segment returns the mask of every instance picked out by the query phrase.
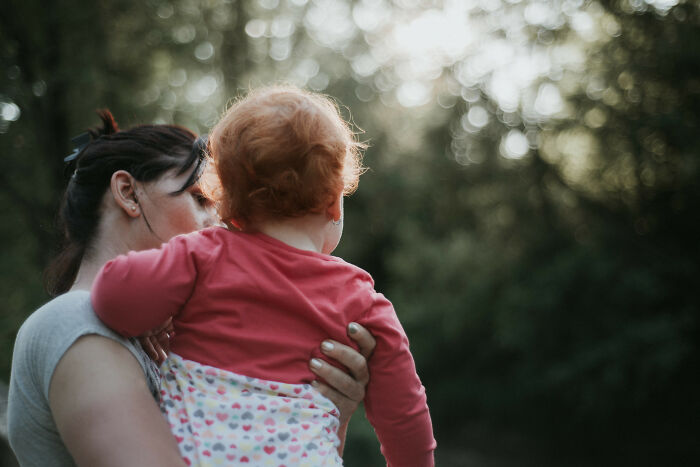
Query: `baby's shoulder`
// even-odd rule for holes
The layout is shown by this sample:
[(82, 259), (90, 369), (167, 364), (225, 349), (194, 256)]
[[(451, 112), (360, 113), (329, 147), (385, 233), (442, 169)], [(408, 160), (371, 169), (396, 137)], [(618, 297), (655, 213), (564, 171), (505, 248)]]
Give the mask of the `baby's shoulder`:
[(374, 280), (369, 272), (354, 264), (350, 263), (339, 257), (333, 256), (328, 257), (347, 278), (348, 282), (352, 282), (356, 285), (361, 285), (365, 288), (368, 288), (374, 291)]
[(251, 247), (255, 244), (250, 240), (250, 236), (237, 231), (233, 231), (221, 226), (215, 226), (178, 236), (188, 244), (189, 249), (209, 252), (213, 249), (222, 247), (225, 248), (240, 248), (244, 246)]

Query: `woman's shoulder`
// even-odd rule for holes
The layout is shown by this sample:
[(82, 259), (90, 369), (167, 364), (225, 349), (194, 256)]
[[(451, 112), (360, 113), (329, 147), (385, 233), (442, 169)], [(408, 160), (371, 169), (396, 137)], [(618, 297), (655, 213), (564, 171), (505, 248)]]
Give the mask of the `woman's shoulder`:
[(61, 295), (51, 300), (32, 313), (25, 321), (19, 329), (15, 343), (15, 353), (20, 355), (27, 354), (35, 358), (43, 355), (61, 355), (72, 342), (87, 330), (93, 330), (93, 332), (109, 331), (94, 314), (91, 307), (89, 291), (73, 291)]
[(18, 340), (27, 335), (31, 335), (48, 333), (55, 334), (67, 327), (73, 327), (76, 322), (80, 322), (86, 319), (90, 320), (91, 309), (89, 292), (85, 291), (73, 291), (61, 295), (49, 301), (32, 313), (25, 321), (22, 325), (18, 333)]
[(42, 388), (45, 396), (48, 397), (48, 386), (56, 366), (68, 349), (80, 338), (87, 335), (97, 335), (116, 341), (132, 353), (142, 367), (149, 383), (149, 387), (154, 391), (156, 375), (148, 358), (138, 345), (114, 332), (101, 322), (92, 309), (89, 291), (72, 291), (56, 297), (32, 313), (23, 324), (18, 332), (13, 354), (13, 375), (19, 372), (32, 377)]
[(104, 324), (95, 314), (91, 302), (89, 291), (71, 291), (54, 298), (39, 308), (28, 317), (19, 329), (15, 345), (16, 349), (25, 346), (35, 348), (39, 351), (45, 351), (52, 347), (58, 352), (65, 351), (75, 340), (84, 335), (95, 334), (120, 342), (131, 350), (135, 347), (131, 341), (119, 335)]
[(69, 292), (51, 300), (32, 313), (25, 321), (19, 329), (14, 345), (11, 384), (20, 387), (34, 387), (43, 393), (44, 397), (48, 397), (48, 385), (54, 368), (69, 346), (75, 341), (71, 329), (87, 317), (91, 311), (89, 292)]
[(33, 369), (34, 377), (44, 382), (46, 392), (48, 389), (48, 383), (55, 367), (60, 359), (72, 344), (80, 337), (87, 334), (96, 334), (123, 340), (101, 323), (92, 310), (89, 292), (85, 291), (73, 291), (61, 295), (46, 303), (30, 315), (19, 329), (15, 343), (13, 355), (13, 367), (17, 370), (22, 369), (29, 370)]

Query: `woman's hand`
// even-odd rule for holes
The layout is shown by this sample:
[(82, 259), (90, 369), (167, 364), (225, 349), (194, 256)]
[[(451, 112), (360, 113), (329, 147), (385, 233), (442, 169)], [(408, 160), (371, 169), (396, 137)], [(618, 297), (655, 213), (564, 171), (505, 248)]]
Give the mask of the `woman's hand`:
[(154, 362), (159, 365), (166, 359), (169, 351), (170, 340), (174, 334), (174, 328), (172, 324), (172, 318), (168, 318), (162, 325), (155, 329), (148, 332), (143, 335), (138, 337), (138, 339), (143, 349)]
[(322, 353), (347, 367), (350, 373), (348, 374), (341, 370), (318, 359), (311, 359), (310, 364), (310, 369), (327, 383), (313, 380), (312, 385), (337, 406), (340, 412), (340, 427), (338, 435), (341, 440), (339, 451), (342, 455), (346, 428), (351, 416), (365, 397), (365, 386), (369, 381), (369, 375), (367, 360), (371, 355), (376, 345), (375, 339), (365, 328), (356, 323), (350, 323), (348, 327), (348, 335), (359, 345), (359, 352), (350, 347), (332, 340), (327, 340), (322, 343), (321, 348)]

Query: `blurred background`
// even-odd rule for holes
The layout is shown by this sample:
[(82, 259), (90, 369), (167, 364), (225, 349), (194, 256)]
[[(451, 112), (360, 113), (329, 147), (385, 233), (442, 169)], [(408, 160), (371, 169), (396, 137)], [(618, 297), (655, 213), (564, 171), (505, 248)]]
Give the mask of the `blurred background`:
[[(346, 231), (337, 254), (371, 272), (379, 289), (392, 300), (408, 334), (420, 376), (427, 389), (438, 444), (437, 463), (443, 466), (700, 465), (699, 291), (700, 3), (694, 0), (143, 0), (4, 0), (0, 20), (0, 388), (8, 381), (14, 337), (25, 317), (48, 298), (42, 287), (42, 270), (56, 249), (55, 213), (65, 184), (63, 158), (72, 151), (69, 138), (98, 123), (94, 109), (108, 107), (123, 128), (140, 123), (175, 123), (206, 133), (232, 98), (257, 85), (286, 81), (335, 97), (369, 143), (359, 190), (346, 203)], [(372, 429), (358, 410), (348, 434), (345, 459), (349, 466), (384, 466)]]

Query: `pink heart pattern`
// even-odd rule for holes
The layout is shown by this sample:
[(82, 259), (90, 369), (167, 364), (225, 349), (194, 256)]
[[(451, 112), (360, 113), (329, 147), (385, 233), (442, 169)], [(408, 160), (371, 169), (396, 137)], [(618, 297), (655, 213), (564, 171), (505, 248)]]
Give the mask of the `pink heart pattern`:
[(337, 452), (338, 440), (338, 411), (333, 403), (308, 384), (293, 384), (257, 379), (200, 364), (172, 354), (161, 366), (161, 408), (176, 438), (182, 456), (187, 465), (212, 466), (239, 465), (279, 467), (284, 466), (339, 466), (343, 463)]

